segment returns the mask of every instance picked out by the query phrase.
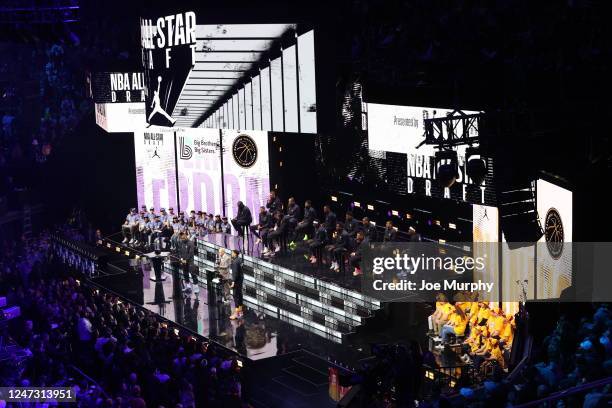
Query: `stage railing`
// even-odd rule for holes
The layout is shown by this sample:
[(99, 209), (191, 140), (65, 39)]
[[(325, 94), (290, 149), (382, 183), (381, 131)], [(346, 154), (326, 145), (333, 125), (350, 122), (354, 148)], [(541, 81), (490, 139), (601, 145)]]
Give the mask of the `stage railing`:
[(426, 390), (431, 387), (436, 386), (443, 392), (454, 392), (458, 385), (465, 386), (473, 385), (476, 383), (478, 371), (473, 365), (463, 365), (440, 367), (433, 367), (424, 365), (423, 370), (425, 381), (423, 384)]

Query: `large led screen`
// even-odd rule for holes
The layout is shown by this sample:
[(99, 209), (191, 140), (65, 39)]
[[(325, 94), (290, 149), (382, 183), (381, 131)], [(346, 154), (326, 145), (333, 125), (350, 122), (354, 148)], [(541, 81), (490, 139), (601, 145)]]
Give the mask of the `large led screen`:
[(268, 133), (264, 131), (248, 131), (222, 130), (223, 158), (223, 178), (225, 197), (225, 206), (226, 214), (230, 219), (236, 215), (238, 201), (242, 201), (251, 211), (255, 219), (259, 206), (265, 204), (269, 193), (270, 185), (268, 145)]
[(174, 129), (152, 126), (134, 132), (135, 160), (138, 204), (153, 207), (157, 210), (160, 208), (177, 207), (176, 173), (174, 139)]
[(572, 201), (573, 195), (571, 191), (545, 180), (539, 179), (536, 183), (536, 196), (538, 213), (544, 233), (537, 246), (537, 291), (536, 295), (538, 299), (544, 299), (557, 298), (561, 296), (561, 292), (572, 284), (572, 221), (572, 214), (573, 208)]
[[(390, 190), (401, 195), (423, 195), (429, 197), (451, 199), (476, 204), (495, 205), (495, 196), (492, 186), (492, 160), (487, 157), (488, 169), (487, 176), (482, 184), (476, 184), (466, 175), (466, 145), (456, 147), (458, 162), (458, 177), (454, 185), (449, 188), (443, 188), (436, 182), (435, 163), (436, 146), (424, 144), (425, 136), (424, 119), (444, 117), (454, 111), (447, 109), (365, 103), (364, 127), (367, 131), (368, 150), (371, 158), (382, 158), (387, 172), (394, 175), (388, 181)], [(407, 177), (402, 180), (394, 177), (404, 173)], [(479, 113), (474, 111), (463, 111), (466, 115)], [(462, 133), (461, 124), (459, 124), (458, 133)], [(477, 132), (476, 128), (469, 132)]]
[(223, 210), (221, 183), (221, 165), (220, 132), (216, 129), (186, 128), (176, 128), (176, 135), (177, 146), (176, 150), (177, 158), (180, 207), (182, 211), (204, 211), (208, 213), (221, 214)]

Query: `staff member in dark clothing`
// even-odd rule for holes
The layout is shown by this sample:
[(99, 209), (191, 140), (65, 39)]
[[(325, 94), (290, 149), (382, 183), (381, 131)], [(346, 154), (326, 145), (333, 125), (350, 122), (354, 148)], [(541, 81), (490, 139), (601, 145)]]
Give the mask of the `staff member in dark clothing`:
[(232, 281), (230, 285), (233, 291), (233, 296), (235, 305), (235, 309), (230, 318), (231, 320), (240, 319), (243, 317), (243, 298), (242, 287), (244, 275), (242, 267), (242, 260), (238, 251), (236, 250), (232, 250), (231, 258), (232, 258), (230, 267), (231, 271), (231, 277)]
[(330, 267), (333, 271), (340, 272), (340, 266), (343, 261), (342, 257), (344, 253), (348, 251), (349, 246), (350, 242), (350, 238), (348, 234), (344, 229), (343, 223), (339, 222), (336, 225), (336, 229), (332, 235), (331, 244), (326, 247), (332, 261)]
[(193, 291), (196, 296), (199, 292), (199, 287), (197, 277), (193, 271), (193, 262), (195, 247), (193, 241), (189, 240), (187, 232), (181, 232), (179, 235), (178, 250), (177, 256), (178, 255), (183, 272), (183, 276), (185, 284), (182, 290), (188, 292), (192, 290), (190, 282), (190, 277), (193, 284)]
[(298, 223), (295, 230), (296, 236), (295, 240), (299, 240), (302, 236), (306, 236), (313, 233), (313, 222), (316, 218), (316, 212), (312, 205), (311, 200), (306, 200), (304, 207), (304, 216), (303, 220)]
[(244, 228), (249, 226), (252, 222), (252, 216), (250, 210), (242, 201), (238, 201), (238, 210), (237, 214), (235, 218), (231, 220), (232, 225), (237, 232), (241, 238), (244, 234)]
[(327, 231), (328, 235), (328, 237), (331, 237), (336, 228), (336, 215), (335, 213), (331, 211), (331, 209), (329, 205), (325, 205), (323, 208), (324, 220), (325, 227)]
[(383, 236), (383, 242), (391, 242), (396, 241), (397, 233), (397, 232), (393, 225), (392, 220), (391, 222), (390, 220), (386, 222), (385, 228)]
[(376, 240), (377, 235), (376, 226), (371, 223), (368, 217), (364, 217), (361, 224), (360, 229), (364, 234), (365, 239), (366, 238), (371, 242), (375, 242)]
[(352, 211), (347, 211), (345, 215), (345, 219), (344, 228), (345, 230), (351, 237), (355, 237), (357, 232), (359, 228), (359, 224), (358, 221), (353, 218), (353, 215)]
[(270, 213), (270, 214), (274, 214), (278, 211), (282, 211), (282, 203), (275, 190), (271, 190), (270, 193), (269, 198), (266, 204), (266, 207)]
[(361, 230), (357, 232), (355, 240), (353, 244), (352, 251), (349, 257), (349, 264), (354, 268), (353, 272), (353, 276), (357, 276), (361, 275), (361, 271), (360, 264), (362, 257), (361, 251), (364, 246), (368, 244), (368, 240), (365, 236), (363, 231)]
[(315, 233), (313, 239), (309, 240), (308, 244), (311, 256), (310, 255), (309, 261), (313, 264), (317, 263), (317, 259), (322, 259), (322, 250), (327, 243), (328, 239), (327, 231), (324, 224), (320, 223), (316, 220), (313, 221), (313, 226), (315, 229)]

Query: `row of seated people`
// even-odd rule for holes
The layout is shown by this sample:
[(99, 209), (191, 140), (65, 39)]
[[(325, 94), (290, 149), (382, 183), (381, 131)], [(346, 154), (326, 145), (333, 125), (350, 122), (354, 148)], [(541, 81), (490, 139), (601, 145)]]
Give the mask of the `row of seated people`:
[(449, 302), (444, 294), (438, 294), (435, 311), (429, 318), (429, 326), (432, 334), (437, 335), (436, 340), (441, 341), (437, 348), (442, 349), (445, 344), (449, 344), (453, 337), (462, 345), (464, 350), (462, 359), (465, 363), (472, 362), (478, 368), (485, 362), (495, 361), (501, 368), (506, 368), (506, 361), (512, 346), (515, 327), (514, 315), (506, 315), (499, 306), (492, 306), (487, 302), (473, 300)]
[[(203, 211), (190, 211), (189, 215), (183, 212), (175, 214), (173, 208), (169, 208), (168, 213), (163, 207), (157, 214), (154, 208), (142, 206), (139, 213), (134, 207), (127, 216), (122, 227), (123, 242), (132, 245), (150, 245), (158, 240), (161, 242), (168, 241), (173, 249), (182, 231), (192, 238), (212, 233), (231, 233), (234, 229), (239, 236), (243, 236), (245, 231), (250, 231), (257, 239), (257, 243), (263, 242), (262, 255), (273, 256), (280, 251), (284, 243), (289, 242), (291, 246), (295, 245), (295, 241), (302, 240), (308, 241), (311, 251), (310, 261), (315, 263), (322, 258), (320, 248), (326, 248), (330, 259), (330, 269), (338, 270), (340, 265), (339, 254), (351, 250), (356, 240), (378, 241), (389, 242), (397, 240), (398, 231), (391, 221), (387, 221), (381, 234), (367, 216), (360, 221), (354, 218), (351, 211), (346, 211), (344, 222), (338, 222), (338, 217), (327, 203), (323, 208), (323, 213), (320, 219), (310, 200), (306, 200), (303, 211), (293, 198), (289, 198), (286, 209), (273, 189), (265, 206), (260, 206), (257, 223), (252, 226), (253, 220), (250, 209), (241, 202), (238, 202), (236, 217), (230, 220), (224, 217)], [(411, 241), (419, 241), (420, 237), (412, 227), (408, 232)], [(357, 232), (362, 232), (362, 237), (357, 239)]]
[(167, 211), (162, 207), (157, 214), (154, 207), (148, 209), (143, 205), (139, 213), (135, 207), (131, 209), (122, 226), (123, 243), (136, 246), (141, 245), (150, 247), (155, 242), (159, 241), (163, 247), (167, 241), (172, 248), (176, 248), (177, 242), (181, 233), (185, 233), (191, 238), (212, 233), (231, 233), (231, 226), (226, 217), (192, 210), (188, 215), (181, 211), (177, 215), (171, 206)]
[[(288, 241), (290, 247), (294, 247), (296, 241), (302, 240), (307, 241), (310, 253), (309, 261), (314, 264), (328, 262), (332, 270), (339, 271), (344, 264), (345, 257), (354, 270), (354, 275), (360, 274), (359, 262), (361, 257), (359, 248), (363, 243), (379, 241), (388, 242), (396, 241), (398, 232), (391, 221), (387, 221), (381, 235), (374, 224), (367, 216), (360, 221), (356, 220), (351, 211), (346, 211), (344, 222), (339, 221), (337, 216), (328, 204), (324, 205), (322, 216), (319, 218), (311, 200), (305, 200), (303, 213), (293, 197), (288, 200), (286, 209), (284, 209), (281, 201), (277, 196), (275, 191), (271, 191), (267, 204), (260, 207), (257, 224), (249, 226), (251, 233), (257, 237), (256, 243), (263, 242), (262, 254), (267, 257), (272, 257), (282, 249), (283, 243)], [(409, 232), (411, 241), (419, 241), (420, 237), (412, 227)], [(237, 222), (232, 219), (232, 223), (240, 225), (240, 218)], [(241, 211), (239, 207), (238, 213), (240, 217)]]

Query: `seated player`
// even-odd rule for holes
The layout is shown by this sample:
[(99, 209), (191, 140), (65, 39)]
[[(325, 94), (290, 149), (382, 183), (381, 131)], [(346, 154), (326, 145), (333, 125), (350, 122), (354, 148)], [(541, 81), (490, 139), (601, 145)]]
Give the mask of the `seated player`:
[(359, 228), (363, 231), (365, 238), (366, 238), (371, 242), (375, 242), (377, 238), (377, 234), (376, 227), (370, 220), (367, 216), (362, 219), (361, 227)]
[[(163, 224), (161, 223), (159, 215), (155, 215), (153, 221), (151, 221), (149, 225), (149, 229), (151, 230), (148, 241), (149, 246), (153, 246), (151, 245), (158, 240), (161, 236)], [(158, 249), (160, 248), (155, 248)]]
[(361, 275), (361, 270), (360, 265), (362, 257), (361, 251), (364, 246), (368, 245), (368, 241), (363, 232), (364, 231), (357, 231), (355, 240), (354, 240), (349, 258), (349, 263), (353, 269), (353, 276), (357, 276)]
[(136, 235), (136, 240), (135, 245), (144, 244), (149, 241), (148, 240), (148, 234), (147, 227), (150, 220), (148, 216), (145, 211), (140, 218)]
[(275, 213), (275, 224), (273, 228), (268, 232), (267, 239), (268, 251), (263, 253), (263, 255), (268, 256), (273, 256), (273, 254), (278, 253), (281, 248), (281, 244), (280, 240), (284, 237), (287, 232), (288, 228), (288, 218), (284, 216), (280, 210)]
[(336, 222), (336, 229), (332, 235), (330, 244), (325, 247), (330, 256), (331, 262), (330, 268), (336, 272), (340, 272), (340, 267), (343, 262), (343, 258), (344, 254), (348, 251), (350, 239), (349, 235), (344, 229), (344, 225), (340, 222)]
[(397, 231), (393, 225), (392, 221), (388, 220), (385, 225), (385, 227), (383, 235), (383, 242), (392, 242), (396, 241), (397, 235)]
[(263, 237), (272, 226), (274, 221), (272, 215), (267, 211), (265, 206), (261, 206), (259, 210), (258, 220), (258, 224), (250, 226), (251, 233), (257, 237), (256, 244), (260, 243), (263, 239)]
[(309, 260), (311, 264), (315, 264), (322, 256), (322, 250), (328, 242), (328, 237), (326, 228), (325, 224), (321, 223), (317, 220), (313, 221), (313, 226), (315, 229), (314, 237), (307, 242), (311, 256), (310, 256)]
[(206, 223), (206, 227), (208, 231), (208, 233), (215, 233), (215, 218), (213, 213), (209, 213), (211, 214), (208, 214), (208, 218)]
[(220, 231), (223, 233), (227, 234), (231, 234), (231, 225), (228, 221), (228, 218), (224, 216), (221, 219)]
[(297, 225), (295, 229), (295, 233), (296, 235), (295, 239), (298, 240), (302, 238), (307, 239), (308, 235), (314, 233), (313, 223), (316, 218), (316, 210), (312, 206), (311, 200), (306, 200), (304, 207), (304, 216), (302, 220)]
[(294, 197), (290, 197), (288, 200), (287, 212), (286, 216), (288, 219), (288, 233), (290, 237), (289, 240), (291, 241), (295, 241), (295, 229), (298, 223), (301, 216), (301, 210), (299, 206), (295, 201)]
[(214, 218), (213, 229), (215, 233), (217, 233), (221, 232), (222, 228), (221, 229), (222, 221), (221, 217), (218, 213)]
[(122, 233), (124, 238), (122, 243), (133, 243), (135, 240), (134, 234), (138, 225), (139, 217), (138, 213), (136, 208), (132, 208), (126, 217), (125, 221), (122, 227)]
[(352, 211), (347, 211), (345, 215), (344, 229), (351, 237), (355, 237), (357, 232), (359, 229), (359, 225), (358, 221), (353, 218), (353, 214)]
[(252, 219), (251, 211), (242, 201), (238, 201), (237, 206), (237, 213), (235, 218), (230, 221), (232, 225), (236, 231), (238, 236), (242, 237), (244, 235), (245, 229), (248, 233), (248, 229), (253, 220)]

